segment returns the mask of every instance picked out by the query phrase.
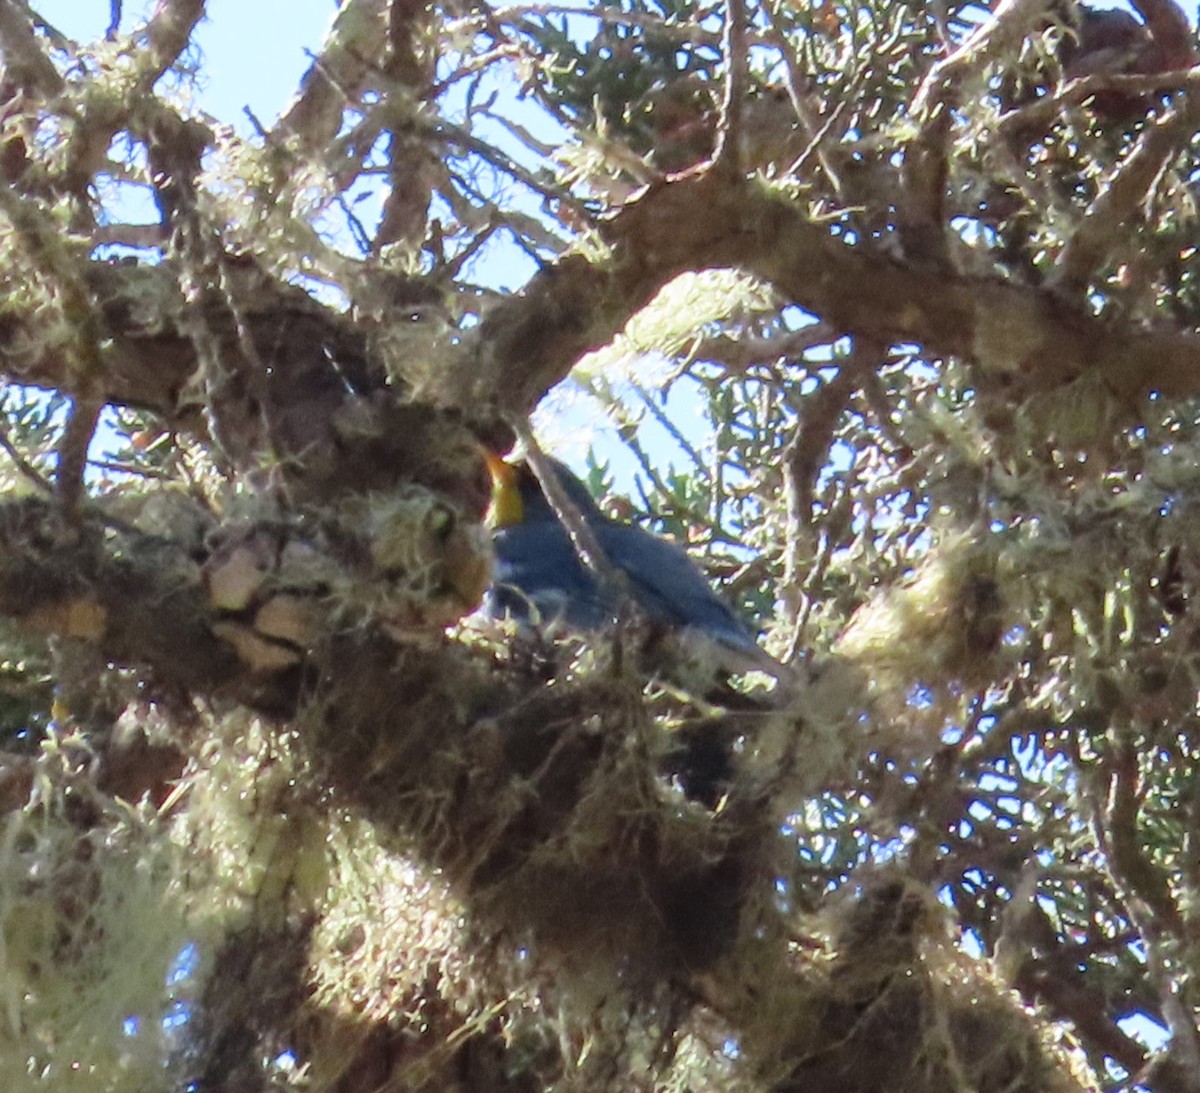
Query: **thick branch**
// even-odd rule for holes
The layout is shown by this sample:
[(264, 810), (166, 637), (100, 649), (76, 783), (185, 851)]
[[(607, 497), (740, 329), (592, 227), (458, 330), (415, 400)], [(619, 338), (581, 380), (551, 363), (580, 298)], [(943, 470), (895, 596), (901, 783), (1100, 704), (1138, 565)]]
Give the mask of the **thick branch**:
[[(630, 965), (650, 977), (697, 968), (721, 954), (734, 938), (740, 904), (777, 827), (768, 803), (748, 785), (706, 833), (673, 802), (665, 805), (629, 734), (647, 731), (639, 686), (611, 679), (549, 689), (518, 666), (505, 670), (466, 646), (420, 639), (407, 643), (391, 639), (378, 625), (329, 624), (293, 662), (247, 664), (241, 648), (217, 636), (222, 623), (246, 625), (247, 611), (233, 612), (249, 554), (266, 566), (288, 555), (278, 539), (261, 552), (256, 544), (275, 534), (275, 524), (211, 556), (202, 569), (183, 546), (132, 530), (107, 528), (93, 518), (73, 530), (52, 502), (28, 501), (0, 508), (0, 613), (38, 629), (88, 642), (106, 660), (138, 670), (153, 696), (159, 686), (209, 700), (238, 702), (266, 715), (297, 719), (331, 786), (362, 807), (385, 831), (404, 832), (477, 897), (475, 906), (550, 938), (565, 927), (591, 938), (600, 956), (607, 945), (639, 955)], [(607, 800), (603, 815), (583, 811), (613, 836), (596, 842), (592, 859), (569, 869), (538, 854), (579, 823), (580, 800)], [(261, 589), (282, 599), (283, 570), (267, 574)], [(311, 573), (316, 560), (307, 552), (300, 562)]]
[[(929, 358), (956, 356), (972, 362), (986, 375), (1020, 397), (1057, 388), (1086, 373), (1100, 376), (1115, 400), (1130, 404), (1152, 390), (1172, 399), (1200, 395), (1200, 335), (1168, 329), (1111, 325), (1038, 288), (906, 265), (863, 246), (849, 246), (794, 204), (757, 186), (711, 174), (664, 183), (628, 206), (602, 228), (609, 252), (598, 260), (575, 252), (542, 269), (520, 294), (497, 305), (440, 375), (442, 400), (453, 405), (525, 413), (589, 351), (604, 346), (666, 283), (687, 270), (736, 266), (768, 281), (786, 297), (834, 328), (885, 344), (916, 343)], [(102, 391), (109, 400), (147, 407), (178, 421), (181, 390), (196, 368), (195, 350), (169, 318), (179, 296), (162, 270), (95, 265), (88, 274), (111, 336)], [(298, 321), (310, 326), (304, 340), (328, 345), (339, 364), (350, 359), (361, 372), (363, 344), (341, 318), (295, 289), (259, 283), (244, 309), (267, 330), (296, 332)], [(0, 323), (0, 369), (25, 381), (72, 390), (72, 375), (60, 346), (24, 343), (19, 324), (10, 316)], [(146, 322), (146, 293), (161, 294), (163, 323)], [(294, 393), (297, 385), (284, 372), (283, 380)]]
[(185, 49), (197, 24), (204, 14), (204, 0), (160, 0), (154, 14), (144, 28), (147, 68), (139, 81), (142, 89), (148, 91), (175, 62)]
[(148, 536), (112, 536), (106, 545), (104, 529), (90, 521), (75, 533), (67, 525), (60, 510), (45, 501), (28, 501), (0, 508), (0, 614), (15, 618), (30, 628), (99, 642), (105, 657), (117, 663), (150, 665), (159, 681), (191, 690), (213, 691), (224, 684), (239, 692), (237, 662), (232, 647), (220, 642), (209, 629), (198, 570), (182, 548)]
[(764, 278), (789, 299), (833, 327), (883, 343), (916, 342), (930, 358), (957, 356), (975, 363), (984, 373), (1022, 395), (1055, 389), (1086, 373), (1100, 375), (1116, 400), (1130, 402), (1153, 390), (1171, 398), (1200, 394), (1200, 336), (1163, 329), (1137, 329), (1110, 325), (1036, 288), (906, 265), (862, 246), (849, 246), (797, 206), (752, 184), (744, 185), (711, 175), (672, 181), (652, 190), (612, 219), (603, 229), (610, 253), (598, 262), (573, 253), (534, 276), (523, 294), (495, 308), (482, 325), (475, 349), (454, 382), (477, 398), (514, 410), (527, 410), (587, 352), (606, 344), (628, 319), (679, 273), (693, 269), (737, 267)]
[(301, 156), (332, 141), (341, 128), (343, 111), (357, 100), (362, 88), (379, 71), (381, 58), (388, 41), (385, 21), (388, 5), (386, 0), (350, 0), (339, 12), (322, 50), (302, 79), (298, 96), (279, 123), (276, 131), (282, 139), (291, 138), (299, 141), (297, 152)]
[(62, 90), (63, 82), (57, 71), (46, 56), (34, 32), (33, 25), (14, 3), (0, 3), (0, 49), (3, 53), (5, 75), (7, 80), (31, 97), (43, 99), (54, 97)]

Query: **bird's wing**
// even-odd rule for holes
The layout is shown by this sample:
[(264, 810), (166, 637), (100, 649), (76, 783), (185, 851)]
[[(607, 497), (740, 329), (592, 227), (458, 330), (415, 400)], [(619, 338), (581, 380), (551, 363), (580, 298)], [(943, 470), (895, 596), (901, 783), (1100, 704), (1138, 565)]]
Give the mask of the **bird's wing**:
[(681, 548), (636, 526), (606, 522), (595, 527), (598, 540), (609, 561), (629, 577), (639, 603), (653, 620), (698, 630), (733, 648), (758, 649), (754, 637), (728, 606), (718, 598), (704, 575)]

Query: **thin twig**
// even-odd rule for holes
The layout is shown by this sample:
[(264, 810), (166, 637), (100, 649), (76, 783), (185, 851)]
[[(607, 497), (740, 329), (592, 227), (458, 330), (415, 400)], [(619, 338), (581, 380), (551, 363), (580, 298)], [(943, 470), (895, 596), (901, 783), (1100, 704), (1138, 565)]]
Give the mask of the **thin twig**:
[[(845, 200), (845, 187), (839, 172), (834, 166), (826, 146), (826, 142), (829, 135), (841, 121), (855, 101), (852, 88), (837, 104), (826, 119), (812, 136), (805, 148), (787, 170), (786, 174), (799, 176), (812, 156), (816, 156), (831, 184), (835, 194), (841, 200)], [(856, 80), (861, 80), (861, 76), (856, 76)]]
[(483, 247), (494, 235), (499, 228), (500, 224), (489, 224), (476, 234), (466, 245), (463, 249), (441, 265), (441, 269), (445, 276), (452, 280), (457, 279), (463, 268)]
[(723, 46), (725, 65), (725, 80), (715, 147), (712, 158), (713, 168), (725, 172), (732, 177), (740, 177), (742, 172), (743, 144), (742, 134), (744, 109), (749, 93), (748, 52), (746, 34), (748, 17), (745, 0), (726, 0)]
[(566, 190), (558, 185), (544, 181), (515, 161), (505, 153), (483, 141), (456, 124), (443, 118), (428, 124), (424, 131), (433, 137), (454, 144), (458, 144), (468, 151), (473, 152), (530, 189), (547, 199), (559, 203), (590, 222), (592, 216), (588, 209)]
[(609, 581), (617, 588), (625, 589), (624, 576), (611, 565), (590, 526), (562, 485), (549, 460), (525, 423), (518, 422), (513, 425), (515, 434), (524, 447), (526, 459), (555, 515), (566, 530), (581, 561), (604, 581)]
[(790, 101), (807, 140), (807, 146), (787, 170), (786, 175), (800, 177), (809, 159), (815, 155), (837, 199), (845, 202), (845, 188), (840, 172), (826, 146), (826, 139), (856, 99), (852, 86), (862, 80), (863, 68), (859, 67), (853, 76), (848, 87), (826, 119), (818, 126), (816, 116), (805, 101), (800, 89), (803, 78), (803, 67), (789, 36), (779, 24), (775, 3), (765, 3), (760, 6), (770, 26), (770, 43), (779, 50), (784, 60), (784, 84)]
[[(857, 338), (849, 354), (837, 362), (840, 369), (834, 378), (804, 399), (800, 415), (784, 448), (782, 464), (786, 504), (785, 566), (780, 595), (799, 618), (798, 603), (802, 593), (801, 567), (811, 549), (805, 549), (816, 480), (830, 447), (837, 421), (856, 390), (862, 385), (864, 377), (875, 373), (883, 362), (885, 349), (881, 344)], [(791, 646), (798, 649), (800, 637), (798, 629), (792, 636)]]
[(703, 460), (701, 454), (675, 422), (651, 396), (641, 384), (634, 382), (632, 386), (635, 393), (656, 421), (692, 460), (698, 467), (703, 468)]
[(53, 485), (13, 444), (2, 424), (0, 424), (0, 448), (10, 457), (20, 473), (27, 477), (38, 490), (51, 496), (54, 491)]
[(430, 90), (431, 101), (435, 101), (458, 82), (477, 76), (493, 64), (502, 61), (518, 61), (522, 53), (518, 45), (512, 44), (505, 44), (485, 53), (462, 58), (456, 69), (432, 85)]
[(108, 471), (142, 479), (153, 480), (172, 481), (174, 477), (172, 473), (156, 468), (141, 466), (135, 464), (101, 459), (89, 459), (88, 466), (103, 471)]

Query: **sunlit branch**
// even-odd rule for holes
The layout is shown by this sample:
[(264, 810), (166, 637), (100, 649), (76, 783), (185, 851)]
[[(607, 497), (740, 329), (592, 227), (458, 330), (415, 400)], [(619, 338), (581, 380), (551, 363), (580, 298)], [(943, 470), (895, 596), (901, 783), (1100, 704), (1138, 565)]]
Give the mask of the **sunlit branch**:
[(358, 103), (362, 91), (382, 70), (383, 51), (387, 42), (383, 21), (389, 0), (349, 0), (341, 8), (321, 51), (303, 77), (297, 97), (277, 125), (281, 140), (291, 133), (301, 139), (301, 150), (319, 149), (334, 140), (341, 128), (344, 109)]
[(148, 70), (140, 74), (139, 82), (143, 88), (148, 89), (175, 63), (189, 43), (194, 28), (205, 13), (205, 0), (159, 0), (152, 16), (143, 29), (135, 38), (144, 35), (147, 56), (150, 62)]
[(431, 86), (431, 99), (436, 99), (458, 83), (465, 79), (470, 79), (496, 65), (519, 58), (523, 52), (516, 44), (500, 46), (484, 54), (464, 56), (458, 59), (457, 66), (446, 76), (434, 82)]
[(797, 330), (763, 336), (721, 334), (699, 339), (688, 355), (691, 359), (715, 362), (733, 374), (745, 373), (753, 367), (797, 360), (810, 350), (818, 346), (830, 344), (838, 338), (838, 332), (825, 323), (817, 322)]
[(914, 112), (919, 114), (927, 112), (930, 103), (941, 101), (945, 96), (945, 89), (952, 83), (961, 83), (990, 60), (1013, 49), (1050, 7), (1050, 0), (1002, 0), (995, 7), (990, 18), (974, 29), (955, 51), (932, 67), (914, 101)]

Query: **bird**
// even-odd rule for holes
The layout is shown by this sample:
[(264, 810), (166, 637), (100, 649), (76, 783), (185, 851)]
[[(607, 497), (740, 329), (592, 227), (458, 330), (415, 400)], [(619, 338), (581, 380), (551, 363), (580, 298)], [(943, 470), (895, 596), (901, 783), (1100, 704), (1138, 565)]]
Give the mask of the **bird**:
[(727, 674), (760, 669), (779, 679), (783, 667), (760, 648), (748, 625), (717, 595), (704, 575), (681, 547), (640, 527), (613, 519), (601, 511), (585, 484), (559, 460), (543, 455), (544, 464), (575, 509), (601, 556), (595, 568), (587, 565), (528, 462), (509, 463), (489, 452), (486, 457), (493, 479), (492, 523), (494, 556), (493, 584), (484, 598), (488, 615), (533, 622), (547, 629), (589, 634), (612, 627), (623, 613), (623, 603), (630, 600), (660, 645), (665, 637), (675, 660), (693, 661), (702, 669)]

